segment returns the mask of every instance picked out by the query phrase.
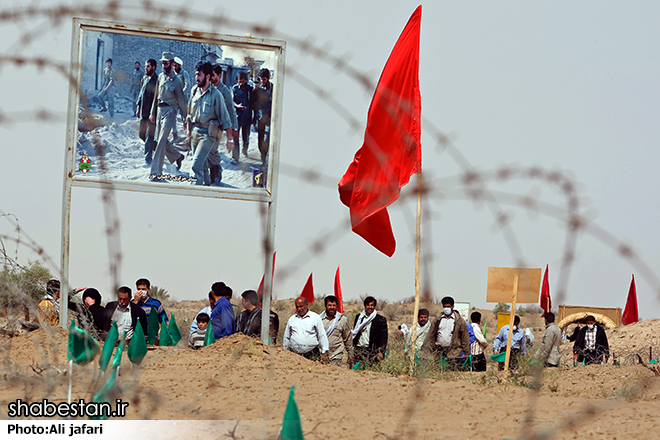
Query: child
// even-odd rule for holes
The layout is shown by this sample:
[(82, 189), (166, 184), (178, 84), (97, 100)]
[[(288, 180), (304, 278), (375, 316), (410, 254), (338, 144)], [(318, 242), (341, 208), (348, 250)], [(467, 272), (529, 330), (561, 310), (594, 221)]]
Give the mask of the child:
[(208, 326), (210, 319), (208, 314), (205, 313), (201, 313), (196, 317), (196, 321), (198, 326), (198, 330), (190, 334), (189, 338), (189, 342), (188, 346), (193, 349), (197, 349), (204, 346), (204, 342), (206, 334), (206, 330)]

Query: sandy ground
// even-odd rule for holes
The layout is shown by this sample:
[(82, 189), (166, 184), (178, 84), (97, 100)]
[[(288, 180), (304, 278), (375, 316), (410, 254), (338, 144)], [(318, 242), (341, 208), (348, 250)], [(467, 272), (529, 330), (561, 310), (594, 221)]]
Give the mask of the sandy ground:
[[(306, 438), (336, 439), (441, 438), (481, 439), (528, 438), (532, 434), (546, 433), (551, 439), (606, 439), (653, 438), (660, 427), (660, 378), (643, 365), (570, 366), (570, 362), (558, 369), (546, 369), (539, 390), (530, 389), (531, 377), (505, 380), (490, 362), (486, 373), (445, 373), (439, 380), (413, 378), (318, 364), (275, 346), (263, 346), (259, 341), (235, 334), (197, 351), (186, 349), (182, 341), (177, 347), (156, 347), (149, 351), (141, 366), (133, 368), (127, 359), (123, 360), (117, 397), (129, 402), (127, 419), (198, 420), (194, 423), (163, 423), (160, 438), (207, 438), (211, 435), (238, 438), (277, 438), (291, 386), (295, 386), (295, 394)], [(69, 378), (66, 351), (67, 334), (63, 329), (51, 332), (41, 329), (29, 334), (1, 338), (2, 362), (0, 366), (0, 414), (7, 419), (7, 404), (17, 399), (65, 401)], [(648, 356), (648, 346), (655, 342), (660, 321), (646, 321), (623, 328), (608, 331), (613, 352), (630, 353), (633, 345)], [(91, 399), (105, 379), (94, 361), (90, 366), (73, 366), (73, 398)], [(180, 321), (185, 321), (185, 307), (172, 306)], [(193, 311), (198, 304), (183, 304)], [(534, 324), (540, 321), (537, 316), (528, 318)], [(564, 350), (570, 351), (571, 344), (565, 344)]]

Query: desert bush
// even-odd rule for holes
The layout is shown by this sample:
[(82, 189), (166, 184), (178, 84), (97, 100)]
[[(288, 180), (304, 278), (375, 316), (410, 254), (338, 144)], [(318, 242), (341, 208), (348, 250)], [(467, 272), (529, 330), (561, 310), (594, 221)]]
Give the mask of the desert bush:
[(5, 265), (0, 273), (0, 308), (4, 309), (4, 313), (13, 313), (17, 307), (27, 306), (28, 307), (36, 305), (46, 293), (45, 287), (48, 280), (53, 278), (52, 272), (39, 261), (31, 261), (26, 267), (16, 266), (10, 267)]
[(494, 307), (493, 312), (495, 319), (497, 319), (499, 313), (506, 313), (510, 311), (510, 305), (506, 303), (496, 303), (498, 304)]

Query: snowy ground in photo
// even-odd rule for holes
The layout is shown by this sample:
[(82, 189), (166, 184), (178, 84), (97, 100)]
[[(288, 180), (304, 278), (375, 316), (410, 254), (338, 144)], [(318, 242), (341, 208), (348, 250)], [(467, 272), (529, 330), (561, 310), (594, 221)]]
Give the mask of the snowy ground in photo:
[[(115, 99), (115, 110), (113, 118), (106, 112), (100, 113), (101, 106), (94, 102), (90, 111), (103, 115), (108, 125), (95, 129), (106, 145), (105, 158), (107, 165), (107, 172), (104, 177), (113, 180), (149, 182), (150, 166), (145, 160), (144, 145), (138, 134), (139, 120), (131, 115), (132, 105), (129, 97), (117, 95)], [(219, 149), (222, 159), (222, 181), (211, 186), (230, 188), (245, 189), (253, 187), (253, 171), (261, 169), (261, 156), (257, 146), (257, 133), (252, 130), (250, 134), (248, 153), (247, 157), (241, 152), (239, 163), (233, 163), (232, 154), (226, 149), (226, 135), (221, 139)], [(79, 163), (83, 155), (88, 155), (91, 163), (91, 170), (84, 177), (103, 177), (99, 164), (99, 156), (91, 141), (91, 133), (78, 132), (77, 160)], [(165, 158), (164, 165), (162, 173), (184, 178), (193, 177), (191, 168), (192, 162), (192, 151), (186, 151), (190, 147), (180, 143), (175, 143), (185, 157), (180, 171)], [(185, 137), (181, 116), (177, 115), (177, 131), (180, 138)], [(173, 185), (192, 185), (186, 181), (181, 182), (167, 181)], [(242, 148), (242, 138), (236, 141), (236, 148)], [(79, 175), (83, 174), (81, 170), (76, 172)]]

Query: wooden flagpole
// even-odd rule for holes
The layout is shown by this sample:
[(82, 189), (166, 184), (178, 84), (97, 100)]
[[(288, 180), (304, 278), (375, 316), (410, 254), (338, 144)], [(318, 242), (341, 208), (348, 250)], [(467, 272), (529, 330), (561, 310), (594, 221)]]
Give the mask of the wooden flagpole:
[(513, 325), (515, 317), (516, 309), (516, 304), (518, 291), (519, 277), (517, 271), (514, 276), (511, 311), (507, 343), (504, 370), (504, 377), (506, 378), (509, 373), (509, 367), (511, 351), (513, 330)]
[(417, 316), (419, 311), (420, 299), (420, 259), (421, 237), (421, 204), (422, 182), (422, 177), (421, 172), (417, 174), (417, 205), (416, 228), (416, 249), (415, 272), (415, 298), (411, 339), (411, 343), (409, 348), (410, 352), (410, 375), (414, 374), (416, 348), (417, 330)]

